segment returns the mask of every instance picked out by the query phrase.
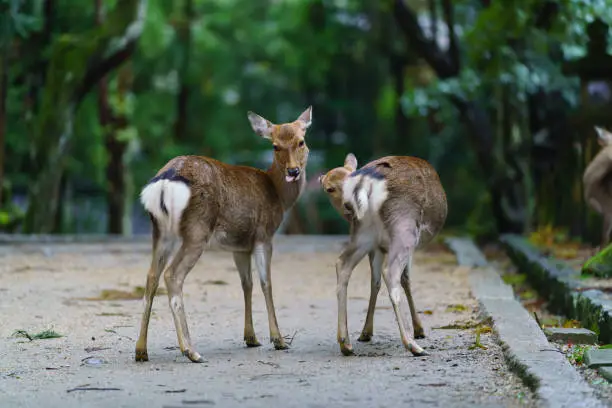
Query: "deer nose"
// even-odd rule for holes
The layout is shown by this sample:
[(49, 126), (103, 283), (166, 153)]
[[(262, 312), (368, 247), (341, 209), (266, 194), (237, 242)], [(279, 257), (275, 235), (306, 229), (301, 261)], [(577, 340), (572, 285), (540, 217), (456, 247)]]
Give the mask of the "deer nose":
[(300, 169), (296, 167), (297, 168), (291, 168), (287, 169), (287, 174), (291, 177), (297, 177), (300, 173)]

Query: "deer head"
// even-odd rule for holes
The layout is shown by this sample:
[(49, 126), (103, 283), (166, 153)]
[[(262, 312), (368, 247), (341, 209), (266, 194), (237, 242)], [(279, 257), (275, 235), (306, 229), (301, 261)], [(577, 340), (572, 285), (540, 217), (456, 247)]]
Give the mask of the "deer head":
[(298, 181), (304, 173), (309, 151), (304, 139), (306, 131), (312, 123), (312, 107), (310, 106), (293, 122), (276, 125), (264, 118), (252, 112), (248, 111), (248, 118), (254, 131), (262, 137), (271, 141), (274, 149), (274, 162), (273, 167), (284, 172), (286, 182), (290, 183)]
[(604, 129), (599, 127), (595, 127), (595, 129), (598, 135), (598, 143), (603, 147), (611, 146), (612, 144), (612, 133)]
[(344, 166), (335, 168), (329, 171), (325, 174), (319, 177), (319, 181), (322, 187), (327, 194), (331, 203), (336, 210), (346, 218), (350, 218), (350, 211), (344, 207), (343, 200), (343, 184), (346, 178), (357, 169), (357, 159), (351, 152), (345, 158)]

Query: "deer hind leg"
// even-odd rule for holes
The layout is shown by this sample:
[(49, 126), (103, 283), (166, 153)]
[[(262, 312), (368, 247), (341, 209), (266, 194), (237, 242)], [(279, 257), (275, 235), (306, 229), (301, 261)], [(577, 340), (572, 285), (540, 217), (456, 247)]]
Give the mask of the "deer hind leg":
[(355, 243), (351, 242), (343, 251), (336, 263), (337, 283), (338, 317), (338, 323), (337, 340), (340, 346), (341, 351), (343, 355), (348, 356), (353, 354), (353, 350), (348, 332), (347, 321), (347, 289), (349, 280), (352, 273), (357, 264), (361, 261), (368, 251), (367, 249), (359, 246)]
[(184, 238), (183, 242), (172, 262), (165, 272), (164, 277), (168, 293), (169, 302), (175, 325), (180, 349), (183, 354), (193, 362), (203, 362), (201, 355), (194, 349), (190, 337), (184, 308), (183, 295), (183, 285), (186, 277), (202, 254), (205, 243), (204, 239), (192, 239)]
[(252, 315), (252, 291), (253, 287), (251, 265), (251, 253), (235, 252), (233, 254), (234, 260), (240, 276), (244, 296), (245, 312), (244, 340), (248, 347), (257, 347), (261, 345), (257, 339), (254, 329)]
[[(413, 337), (406, 329), (407, 320), (401, 310), (401, 295), (403, 291), (401, 280), (403, 272), (409, 263), (412, 254), (417, 245), (417, 233), (416, 226), (411, 220), (407, 220), (396, 225), (393, 231), (387, 270), (383, 272), (383, 278), (388, 289), (390, 298), (399, 328), (402, 342), (407, 349), (415, 356), (422, 356), (427, 354), (416, 342)], [(412, 310), (413, 306), (409, 306), (412, 316)]]
[(158, 287), (160, 277), (171, 255), (173, 247), (173, 243), (163, 239), (160, 235), (159, 229), (155, 220), (152, 220), (153, 228), (153, 236), (152, 259), (150, 268), (147, 277), (144, 298), (144, 309), (141, 322), (141, 326), (138, 339), (136, 343), (135, 358), (136, 361), (148, 361), (147, 340), (148, 329), (154, 297)]
[(602, 234), (602, 238), (601, 249), (603, 250), (610, 242), (610, 235), (612, 232), (612, 213), (608, 214), (605, 214), (604, 217), (603, 229)]
[(373, 333), (373, 321), (377, 298), (381, 284), (381, 277), (384, 258), (384, 254), (378, 249), (372, 251), (368, 254), (371, 272), (371, 289), (368, 309), (364, 326), (358, 341), (367, 342), (371, 340)]
[(413, 253), (413, 249), (410, 253), (407, 264), (403, 271), (401, 278), (401, 283), (407, 298), (408, 303), (410, 310), (414, 333), (414, 338), (417, 339), (425, 338), (425, 333), (421, 322), (417, 312), (415, 306), (411, 291), (410, 276), (410, 272), (412, 265)]
[(284, 350), (289, 348), (286, 344), (284, 339), (281, 335), (278, 325), (275, 310), (272, 293), (271, 271), (272, 243), (257, 243), (253, 250), (256, 267), (258, 271), (261, 286), (265, 299), (269, 323), (270, 337), (270, 341), (273, 343), (276, 350)]

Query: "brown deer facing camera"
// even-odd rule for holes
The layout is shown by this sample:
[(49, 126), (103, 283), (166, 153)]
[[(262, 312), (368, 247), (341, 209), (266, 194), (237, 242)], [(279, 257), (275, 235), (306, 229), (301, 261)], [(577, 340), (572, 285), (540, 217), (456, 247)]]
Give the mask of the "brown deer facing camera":
[[(447, 206), (446, 195), (437, 173), (428, 162), (415, 157), (389, 156), (370, 162), (357, 171), (357, 160), (353, 154), (348, 154), (343, 167), (335, 168), (319, 178), (332, 204), (350, 223), (350, 241), (343, 250), (336, 264), (338, 308), (338, 332), (337, 336), (341, 351), (345, 355), (354, 354), (347, 328), (347, 285), (353, 270), (367, 253), (371, 269), (371, 290), (368, 310), (360, 341), (369, 341), (373, 333), (373, 316), (382, 275), (387, 286), (404, 346), (416, 356), (428, 354), (416, 343), (415, 338), (424, 338), (424, 331), (416, 310), (410, 288), (410, 271), (415, 250), (431, 241), (441, 229), (447, 217)], [(404, 317), (400, 309), (400, 300), (402, 289), (407, 298), (414, 330), (414, 336), (406, 330)], [(388, 269), (383, 271), (384, 255), (388, 255)]]
[[(184, 309), (182, 288), (185, 279), (205, 249), (213, 247), (232, 252), (239, 273), (244, 294), (245, 316), (244, 339), (248, 347), (261, 346), (255, 335), (252, 318), (252, 290), (251, 259), (253, 258), (259, 277), (267, 308), (271, 341), (277, 350), (288, 348), (279, 330), (273, 301), (270, 263), (273, 237), (283, 218), (283, 214), (297, 201), (305, 185), (306, 176), (305, 171), (309, 153), (304, 138), (312, 119), (312, 108), (308, 107), (295, 122), (276, 125), (256, 114), (248, 111), (248, 118), (254, 131), (272, 142), (274, 149), (273, 163), (267, 171), (249, 167), (225, 164), (211, 158), (196, 156), (180, 156), (169, 161), (141, 192), (141, 202), (150, 215), (152, 223), (152, 259), (147, 278), (144, 300), (145, 304), (139, 336), (136, 345), (136, 361), (148, 361), (147, 335), (153, 299), (158, 286), (161, 273), (165, 270), (164, 277), (181, 352), (193, 362), (203, 362), (202, 356), (195, 350), (190, 336)], [(172, 260), (166, 269), (166, 265), (174, 253)], [(174, 250), (176, 244), (180, 244), (178, 250)]]
[(584, 193), (585, 201), (597, 212), (604, 217), (601, 243), (601, 249), (610, 243), (610, 234), (612, 231), (612, 133), (599, 127), (595, 127), (598, 136), (599, 144), (603, 147), (589, 164), (586, 169), (583, 176)]

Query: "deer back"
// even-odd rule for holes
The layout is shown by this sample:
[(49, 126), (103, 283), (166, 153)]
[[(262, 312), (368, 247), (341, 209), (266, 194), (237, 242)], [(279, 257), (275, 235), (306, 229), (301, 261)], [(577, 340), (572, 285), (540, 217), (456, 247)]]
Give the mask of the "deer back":
[[(414, 221), (418, 230), (420, 245), (427, 243), (442, 229), (447, 216), (447, 204), (446, 195), (436, 171), (428, 162), (420, 158), (403, 156), (387, 156), (371, 162), (357, 170), (348, 177), (344, 185), (344, 201), (348, 203), (358, 219), (363, 217), (363, 211), (374, 212), (378, 214), (387, 229), (391, 229), (400, 220), (410, 219)], [(366, 195), (369, 199), (366, 205)]]

